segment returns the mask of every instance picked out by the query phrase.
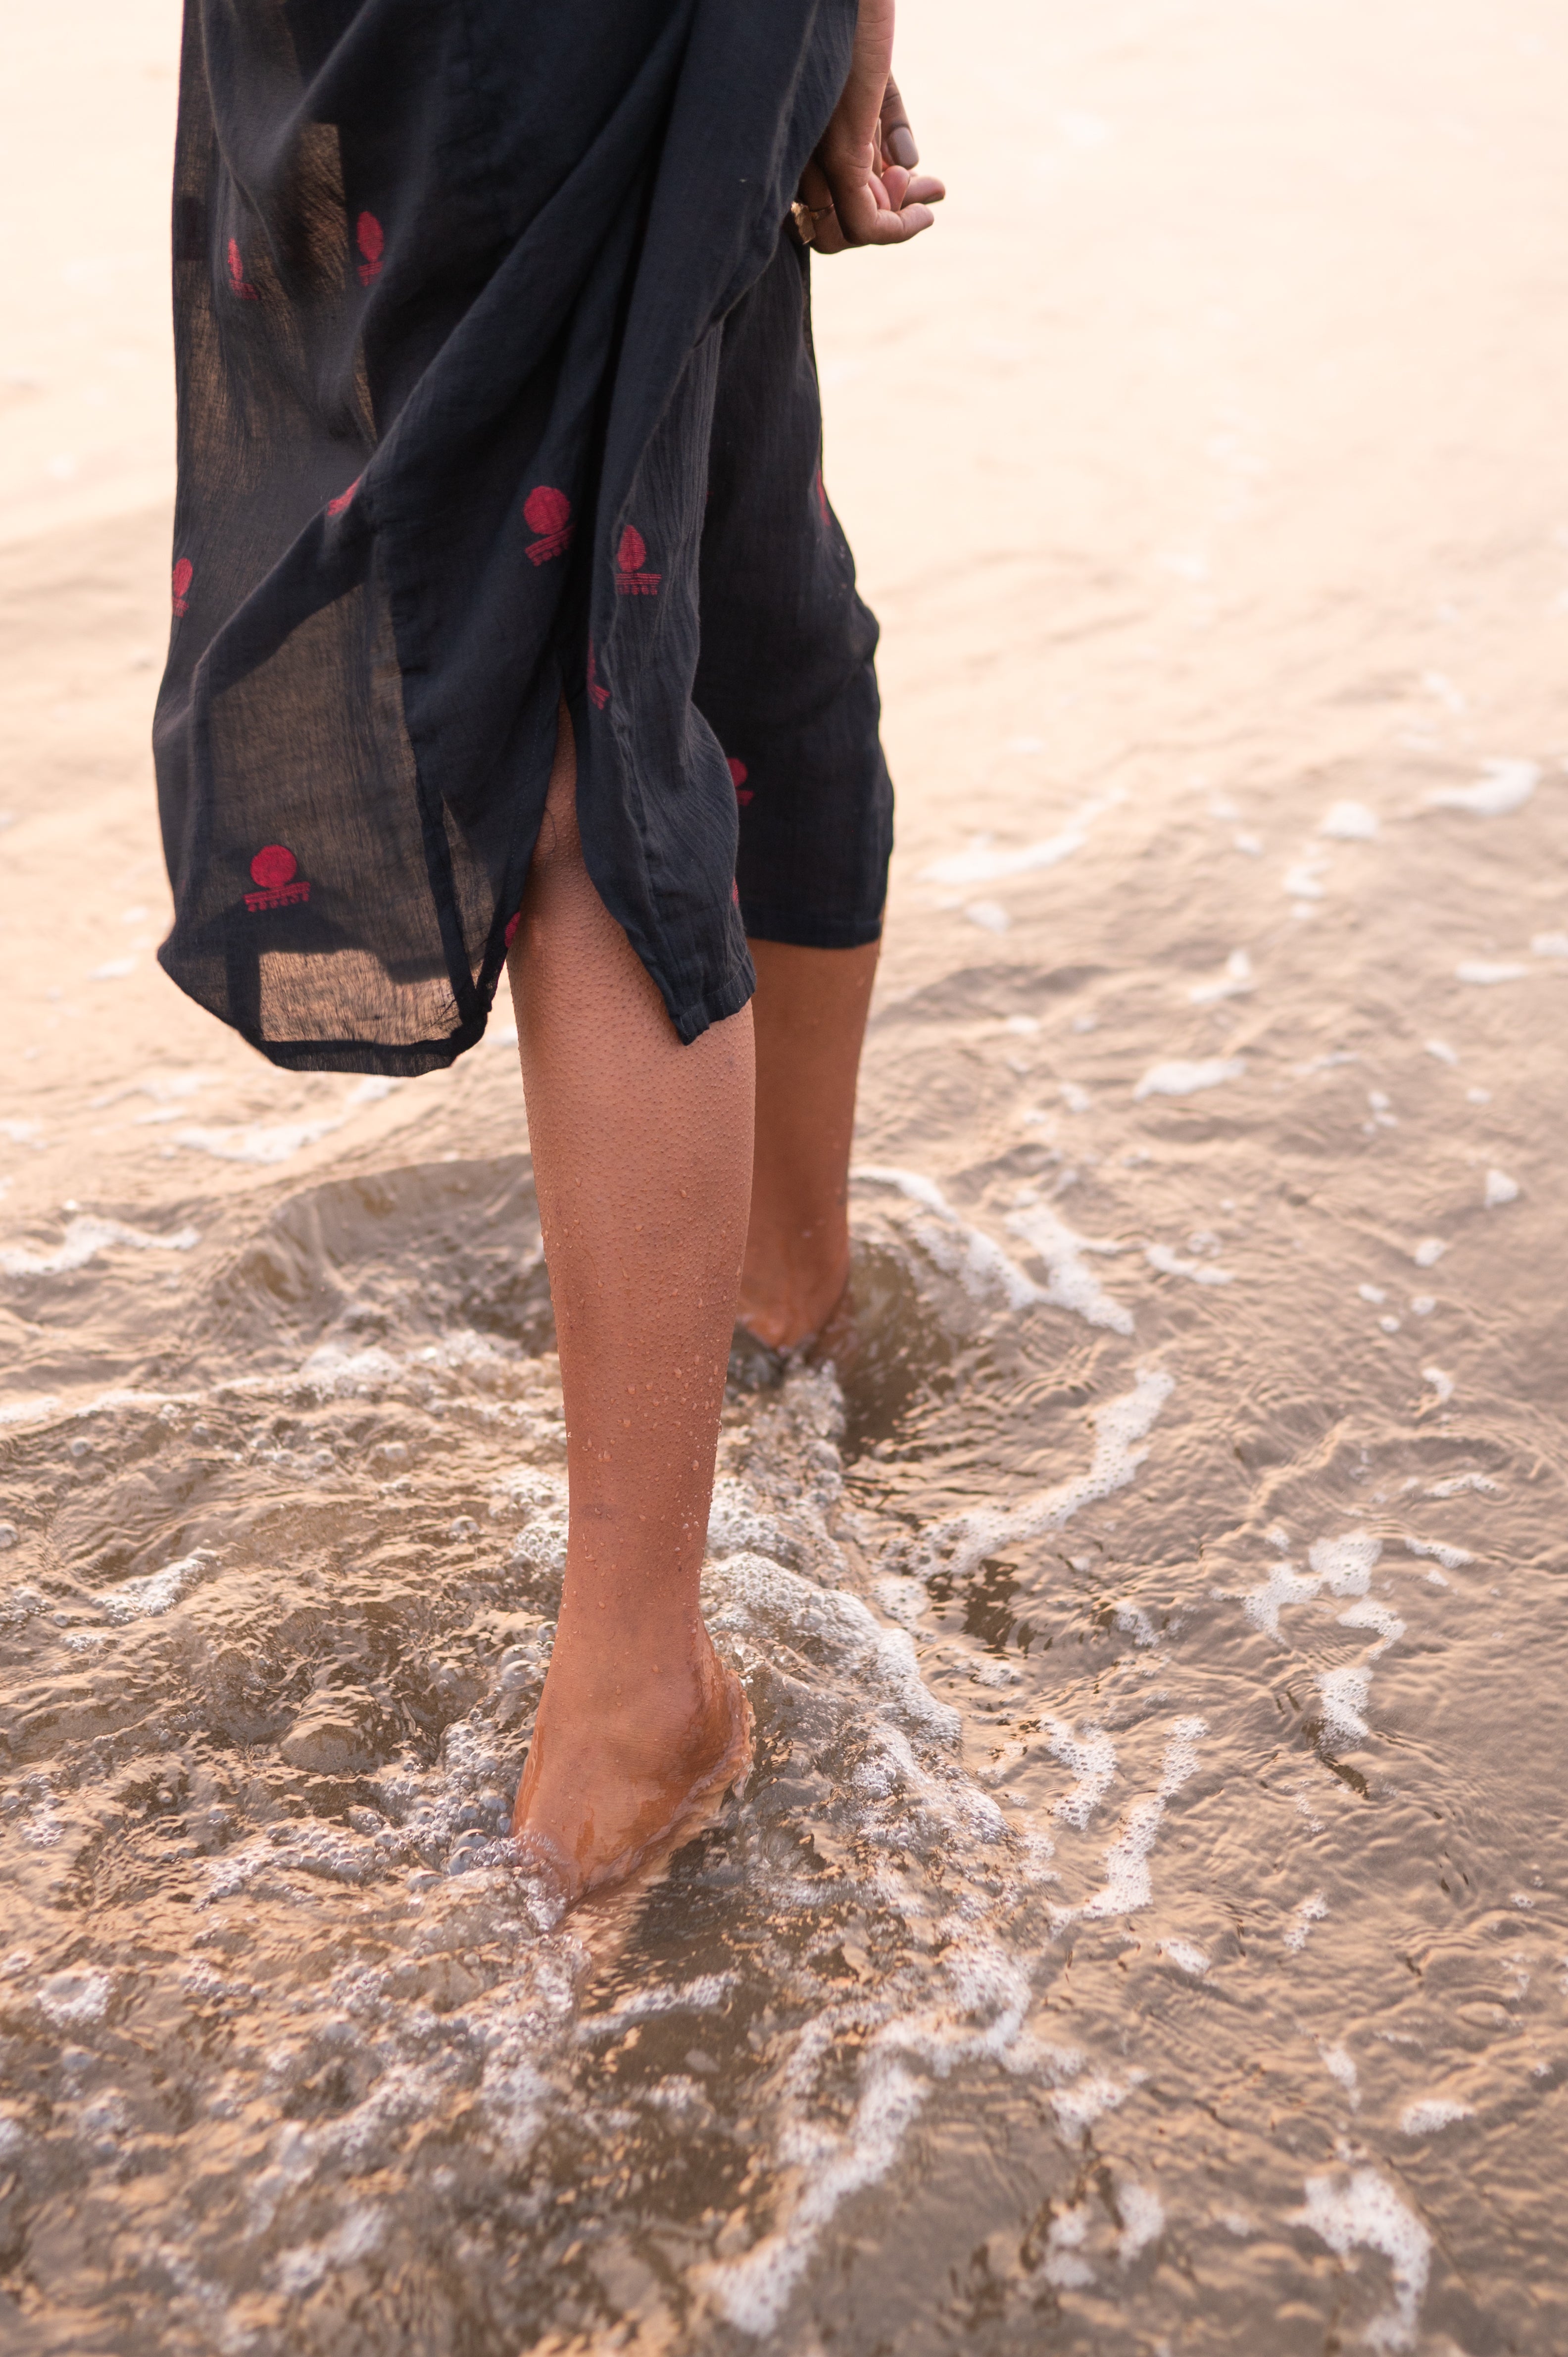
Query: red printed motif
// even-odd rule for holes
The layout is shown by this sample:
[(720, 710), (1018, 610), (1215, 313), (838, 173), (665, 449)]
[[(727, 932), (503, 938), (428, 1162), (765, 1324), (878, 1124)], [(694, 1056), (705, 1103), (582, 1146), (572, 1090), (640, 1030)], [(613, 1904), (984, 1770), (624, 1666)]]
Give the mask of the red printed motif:
[(645, 542), (636, 528), (628, 524), (624, 530), (618, 547), (617, 561), (618, 569), (615, 586), (618, 593), (624, 595), (657, 595), (661, 575), (643, 570), (647, 553)]
[(508, 921), (504, 933), (504, 943), (507, 950), (510, 948), (520, 925), (521, 912), (520, 908)]
[(182, 557), (174, 564), (172, 574), (172, 607), (175, 616), (183, 617), (188, 609), (188, 594), (193, 578), (193, 566), (190, 559)]
[(590, 638), (587, 651), (586, 680), (587, 693), (596, 708), (602, 710), (610, 701), (610, 691), (597, 682), (595, 647)]
[(542, 536), (528, 544), (526, 553), (535, 567), (565, 551), (572, 538), (571, 502), (564, 493), (547, 485), (535, 486), (524, 501), (523, 514), (531, 529)]
[(380, 274), (384, 246), (384, 234), (382, 227), (377, 217), (368, 211), (360, 211), (356, 223), (356, 241), (363, 260), (359, 267), (359, 276), (362, 285), (368, 285)]
[(231, 238), (228, 243), (227, 253), (229, 274), (232, 291), (239, 299), (252, 302), (259, 299), (256, 289), (245, 280), (242, 253), (237, 240)]
[(745, 784), (748, 775), (746, 764), (736, 758), (730, 757), (727, 764), (735, 788), (737, 803), (744, 807), (753, 799), (753, 791)]
[(815, 477), (815, 484), (822, 522), (824, 528), (831, 526), (832, 517), (822, 468), (819, 464)]
[(260, 889), (244, 895), (246, 908), (255, 912), (308, 900), (311, 888), (309, 881), (298, 877), (296, 858), (285, 845), (273, 845), (263, 847), (251, 861), (251, 877)]
[(345, 512), (352, 501), (359, 488), (361, 478), (356, 478), (345, 490), (328, 502), (327, 511), (329, 516), (336, 517)]

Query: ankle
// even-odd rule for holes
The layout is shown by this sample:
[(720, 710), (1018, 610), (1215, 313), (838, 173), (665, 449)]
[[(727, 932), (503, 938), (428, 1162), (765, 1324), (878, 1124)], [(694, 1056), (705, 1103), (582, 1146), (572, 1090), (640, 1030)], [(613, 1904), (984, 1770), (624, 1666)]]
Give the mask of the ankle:
[(702, 1775), (728, 1738), (729, 1718), (723, 1670), (706, 1640), (703, 1659), (650, 1671), (629, 1664), (623, 1672), (553, 1657), (538, 1708), (531, 1749), (531, 1783), (548, 1766), (575, 1786), (585, 1779), (632, 1792), (649, 1777)]
[(563, 1617), (557, 1630), (545, 1691), (553, 1710), (564, 1710), (611, 1730), (619, 1725), (688, 1718), (714, 1682), (715, 1656), (706, 1628), (698, 1616), (674, 1626), (668, 1621), (651, 1629), (620, 1629), (608, 1639), (602, 1627), (585, 1629)]
[(835, 1246), (784, 1252), (748, 1247), (737, 1308), (738, 1321), (759, 1340), (777, 1350), (791, 1349), (818, 1334), (843, 1295), (851, 1266), (847, 1236)]

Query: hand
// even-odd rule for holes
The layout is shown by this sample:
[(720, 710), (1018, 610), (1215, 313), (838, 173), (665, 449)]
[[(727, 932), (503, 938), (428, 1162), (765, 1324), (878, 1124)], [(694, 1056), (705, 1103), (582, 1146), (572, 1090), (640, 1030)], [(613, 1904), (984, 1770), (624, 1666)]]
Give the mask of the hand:
[(825, 255), (854, 246), (904, 243), (933, 223), (931, 206), (945, 197), (941, 180), (915, 173), (919, 156), (891, 70), (896, 0), (861, 0), (849, 76), (824, 135), (802, 173), (799, 198), (817, 219), (807, 242)]

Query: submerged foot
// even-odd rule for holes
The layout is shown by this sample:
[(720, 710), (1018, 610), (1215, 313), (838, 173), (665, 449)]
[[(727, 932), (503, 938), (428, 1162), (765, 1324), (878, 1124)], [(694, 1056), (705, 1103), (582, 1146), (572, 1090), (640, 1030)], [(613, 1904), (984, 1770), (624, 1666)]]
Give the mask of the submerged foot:
[(763, 1273), (748, 1266), (744, 1275), (736, 1316), (737, 1330), (769, 1351), (784, 1354), (802, 1348), (816, 1350), (844, 1326), (849, 1315), (853, 1279), (846, 1260), (843, 1264), (801, 1270), (777, 1268)]
[(813, 1363), (830, 1362), (843, 1373), (854, 1361), (862, 1346), (852, 1279), (848, 1277), (814, 1324), (805, 1325), (800, 1315), (767, 1314), (742, 1302), (737, 1320), (731, 1365), (750, 1389), (764, 1387), (759, 1367), (766, 1365), (773, 1381), (798, 1352)]
[(697, 1832), (750, 1766), (751, 1714), (738, 1678), (715, 1655), (703, 1632), (698, 1661), (678, 1673), (607, 1688), (601, 1677), (576, 1678), (569, 1663), (552, 1665), (514, 1809), (512, 1832), (525, 1862), (557, 1888), (568, 1904), (618, 1884)]

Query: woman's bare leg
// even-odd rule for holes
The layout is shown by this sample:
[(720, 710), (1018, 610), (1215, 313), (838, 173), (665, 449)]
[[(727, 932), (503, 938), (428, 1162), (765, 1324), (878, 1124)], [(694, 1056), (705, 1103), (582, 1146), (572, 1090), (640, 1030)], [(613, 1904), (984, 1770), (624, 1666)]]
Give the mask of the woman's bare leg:
[(758, 980), (753, 1010), (756, 1049), (756, 1148), (739, 1315), (749, 1330), (776, 1348), (789, 1347), (822, 1330), (843, 1295), (849, 1273), (848, 1181), (859, 1060), (880, 944), (847, 950), (822, 950), (755, 940), (750, 944)]
[(575, 818), (575, 764), (564, 714), (543, 827), (510, 960), (536, 1182), (555, 1315), (565, 1405), (570, 1504), (568, 1556), (554, 1647), (514, 1819), (514, 1831), (547, 1843), (577, 1887), (661, 1829), (690, 1789), (714, 1770), (736, 1733), (734, 1692), (717, 1669), (697, 1600), (727, 1356), (731, 1341), (750, 1189), (754, 1076), (749, 1008), (682, 1047), (651, 982), (586, 875)]

